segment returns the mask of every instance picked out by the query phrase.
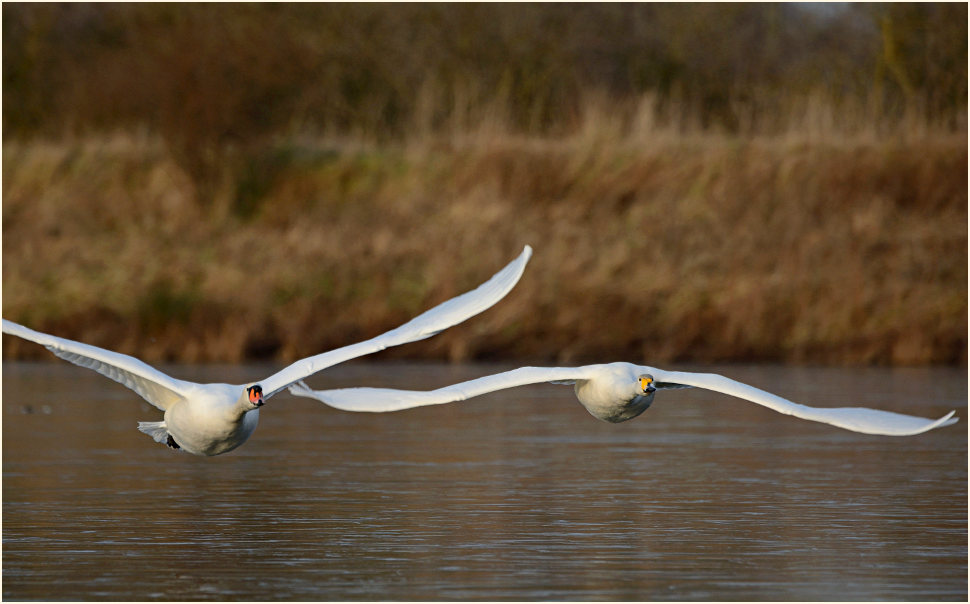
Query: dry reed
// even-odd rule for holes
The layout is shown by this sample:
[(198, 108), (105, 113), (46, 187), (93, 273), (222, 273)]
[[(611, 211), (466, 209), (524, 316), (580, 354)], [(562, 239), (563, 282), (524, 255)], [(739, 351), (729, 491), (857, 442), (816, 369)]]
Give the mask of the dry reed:
[[(483, 280), (530, 242), (537, 252), (520, 285), (498, 307), (431, 340), (383, 353), (384, 358), (491, 359), (567, 362), (626, 360), (647, 362), (752, 360), (847, 364), (966, 364), (967, 343), (967, 136), (896, 124), (894, 130), (863, 120), (851, 129), (846, 116), (820, 103), (768, 135), (733, 136), (688, 128), (678, 116), (660, 115), (649, 96), (620, 108), (588, 98), (578, 127), (561, 136), (519, 136), (503, 121), (499, 106), (445, 129), (415, 128), (402, 144), (307, 137), (285, 140), (253, 157), (208, 205), (198, 203), (192, 181), (159, 140), (149, 135), (94, 136), (71, 140), (3, 143), (3, 316), (46, 331), (138, 355), (148, 361), (289, 360), (376, 334)], [(5, 357), (38, 356), (39, 348), (5, 337)]]

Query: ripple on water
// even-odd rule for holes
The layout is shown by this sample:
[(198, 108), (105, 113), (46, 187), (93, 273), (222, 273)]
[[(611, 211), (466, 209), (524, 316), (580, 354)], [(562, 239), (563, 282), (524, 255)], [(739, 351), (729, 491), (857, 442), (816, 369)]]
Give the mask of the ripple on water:
[[(19, 378), (18, 364), (4, 364), (4, 405), (3, 596), (8, 599), (580, 600), (882, 600), (967, 599), (967, 445), (965, 429), (945, 429), (905, 440), (857, 435), (771, 413), (744, 403), (682, 391), (669, 393), (638, 420), (614, 426), (591, 419), (566, 388), (510, 390), (470, 404), (384, 415), (343, 413), (282, 396), (266, 409), (252, 441), (233, 453), (213, 459), (196, 458), (159, 447), (134, 429), (136, 421), (155, 417), (129, 395), (102, 396), (112, 385), (101, 377), (68, 365), (29, 365), (30, 381)], [(838, 386), (841, 401), (813, 400), (814, 404), (844, 405), (844, 399), (921, 402), (920, 414), (931, 416), (959, 404), (958, 415), (966, 417), (966, 372), (925, 370), (896, 380), (893, 370), (826, 371), (823, 378)], [(800, 381), (789, 380), (785, 368), (735, 367), (724, 372), (757, 378), (760, 386), (806, 400), (818, 396), (811, 369), (799, 368)], [(419, 387), (404, 365), (379, 368), (389, 386)], [(472, 366), (442, 368), (441, 381), (473, 377), (489, 370)], [(375, 370), (364, 365), (336, 378), (364, 383)], [(51, 415), (19, 413), (25, 404), (52, 406)], [(931, 380), (936, 401), (914, 396), (926, 387), (919, 380)], [(435, 372), (423, 365), (422, 381)]]

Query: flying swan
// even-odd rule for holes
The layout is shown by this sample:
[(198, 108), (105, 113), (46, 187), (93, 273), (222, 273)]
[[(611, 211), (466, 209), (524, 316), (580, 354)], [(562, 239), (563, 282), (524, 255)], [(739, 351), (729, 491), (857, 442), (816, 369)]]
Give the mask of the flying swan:
[(271, 397), (288, 386), (316, 372), (348, 360), (395, 346), (428, 338), (489, 308), (503, 298), (518, 282), (532, 253), (531, 246), (525, 246), (523, 252), (513, 261), (476, 289), (444, 302), (396, 328), (368, 340), (302, 359), (261, 381), (242, 385), (195, 383), (176, 379), (131, 356), (35, 331), (8, 320), (2, 319), (2, 332), (41, 344), (57, 356), (72, 363), (94, 370), (130, 388), (164, 413), (164, 421), (139, 422), (138, 429), (154, 438), (157, 442), (198, 455), (213, 456), (231, 451), (244, 443), (257, 427), (260, 407)]
[(744, 399), (785, 414), (862, 433), (898, 436), (913, 435), (957, 422), (953, 411), (936, 421), (887, 411), (856, 407), (834, 408), (815, 408), (793, 402), (759, 389), (716, 374), (669, 371), (621, 362), (571, 368), (561, 367), (524, 367), (464, 382), (430, 391), (412, 391), (381, 388), (353, 388), (313, 391), (302, 380), (289, 387), (291, 394), (317, 399), (337, 409), (359, 412), (385, 412), (461, 401), (494, 391), (536, 383), (574, 384), (575, 393), (580, 402), (594, 417), (609, 422), (617, 423), (635, 418), (650, 406), (658, 389), (698, 387)]

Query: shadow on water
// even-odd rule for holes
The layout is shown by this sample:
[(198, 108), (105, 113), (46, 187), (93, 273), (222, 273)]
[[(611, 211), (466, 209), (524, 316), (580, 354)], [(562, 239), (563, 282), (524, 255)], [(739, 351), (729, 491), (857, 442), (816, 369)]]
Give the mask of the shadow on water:
[[(967, 373), (961, 369), (826, 369), (741, 366), (714, 369), (802, 402), (824, 406), (865, 405), (932, 417), (957, 408), (960, 425), (909, 438), (871, 437), (790, 418), (745, 402), (701, 391), (666, 392), (638, 420), (611, 426), (590, 417), (565, 386), (538, 385), (511, 390), (459, 404), (380, 415), (343, 413), (284, 393), (264, 406), (260, 426), (247, 444), (228, 455), (207, 459), (170, 451), (135, 430), (136, 421), (158, 419), (161, 414), (125, 389), (89, 371), (64, 364), (7, 364), (3, 366), (3, 598), (12, 599), (548, 600), (557, 599), (876, 600), (965, 600), (967, 596)], [(310, 380), (315, 388), (366, 385), (427, 388), (475, 377), (506, 367), (359, 363), (335, 368)], [(172, 373), (185, 379), (238, 382), (271, 372), (269, 367), (170, 367)]]

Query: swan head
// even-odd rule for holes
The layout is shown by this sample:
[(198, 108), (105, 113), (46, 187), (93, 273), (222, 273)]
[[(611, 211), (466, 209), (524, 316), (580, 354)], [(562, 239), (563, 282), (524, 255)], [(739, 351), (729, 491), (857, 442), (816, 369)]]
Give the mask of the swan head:
[(643, 374), (638, 377), (638, 382), (640, 390), (640, 395), (643, 396), (649, 395), (655, 392), (657, 390), (653, 376), (649, 374)]
[(252, 409), (258, 408), (264, 404), (263, 394), (261, 386), (257, 384), (246, 388), (249, 403)]

